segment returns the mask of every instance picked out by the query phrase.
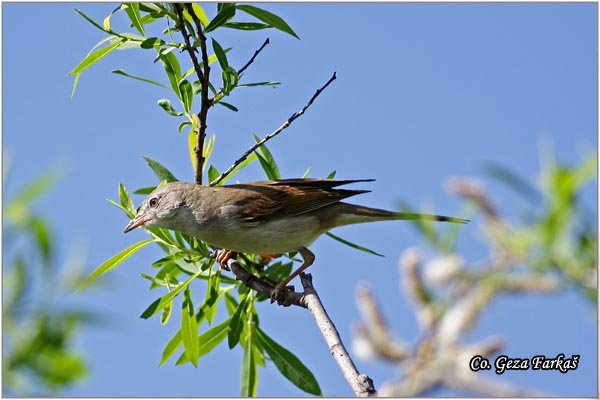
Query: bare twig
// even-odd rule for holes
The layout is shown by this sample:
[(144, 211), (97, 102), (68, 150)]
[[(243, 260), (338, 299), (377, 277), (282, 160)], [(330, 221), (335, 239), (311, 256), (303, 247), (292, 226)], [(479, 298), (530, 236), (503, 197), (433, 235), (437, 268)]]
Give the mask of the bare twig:
[(332, 355), (340, 368), (346, 380), (354, 392), (357, 397), (367, 397), (376, 396), (377, 393), (370, 378), (366, 375), (359, 373), (339, 336), (334, 324), (327, 314), (312, 284), (312, 275), (303, 273), (300, 275), (304, 290), (304, 303), (313, 316), (330, 350)]
[(270, 133), (257, 143), (251, 147), (223, 173), (208, 185), (213, 186), (224, 180), (223, 179), (228, 175), (252, 153), (266, 142), (274, 137), (290, 126), (293, 121), (302, 115), (311, 106), (314, 101), (327, 86), (336, 79), (336, 73), (334, 72), (332, 76), (323, 87), (317, 90), (306, 105), (300, 110), (288, 118), (284, 124), (274, 131)]
[(240, 75), (253, 63), (255, 59), (258, 55), (270, 42), (269, 38), (268, 37), (258, 50), (256, 50), (250, 60), (241, 68), (237, 71), (237, 74)]

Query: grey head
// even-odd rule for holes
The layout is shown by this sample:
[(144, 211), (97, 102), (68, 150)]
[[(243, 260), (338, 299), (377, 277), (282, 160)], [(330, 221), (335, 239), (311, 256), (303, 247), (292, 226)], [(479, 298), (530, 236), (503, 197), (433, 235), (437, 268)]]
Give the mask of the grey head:
[(191, 190), (189, 183), (177, 182), (171, 182), (157, 188), (145, 198), (141, 205), (137, 214), (128, 224), (124, 230), (124, 234), (140, 226), (151, 227), (153, 226), (177, 230), (178, 226), (177, 222), (181, 219), (180, 215), (184, 208), (185, 203), (186, 193)]

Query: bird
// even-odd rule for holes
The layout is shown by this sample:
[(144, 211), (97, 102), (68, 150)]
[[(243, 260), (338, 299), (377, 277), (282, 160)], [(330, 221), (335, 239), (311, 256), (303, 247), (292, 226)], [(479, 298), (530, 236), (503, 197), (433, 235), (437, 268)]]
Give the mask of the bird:
[(136, 215), (125, 227), (124, 234), (140, 227), (159, 227), (181, 232), (195, 237), (218, 249), (217, 260), (223, 266), (234, 253), (244, 253), (276, 255), (294, 251), (298, 251), (304, 263), (275, 287), (271, 295), (271, 302), (279, 301), (289, 282), (314, 263), (315, 255), (308, 248), (319, 236), (334, 228), (352, 224), (391, 220), (424, 220), (465, 223), (469, 220), (439, 215), (422, 214), (390, 211), (342, 202), (346, 198), (371, 191), (368, 190), (341, 189), (337, 187), (360, 182), (369, 182), (375, 179), (359, 179), (349, 180), (310, 178), (297, 178), (251, 182), (219, 186), (207, 186), (195, 183), (171, 182), (157, 187), (142, 202)]

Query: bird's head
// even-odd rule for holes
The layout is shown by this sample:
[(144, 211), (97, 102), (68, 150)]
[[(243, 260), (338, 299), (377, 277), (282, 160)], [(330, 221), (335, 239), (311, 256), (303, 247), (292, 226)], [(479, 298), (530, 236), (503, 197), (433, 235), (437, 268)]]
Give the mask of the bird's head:
[(177, 217), (181, 208), (185, 203), (185, 184), (178, 182), (171, 182), (157, 188), (145, 198), (141, 205), (137, 214), (128, 224), (124, 230), (124, 234), (140, 226), (149, 227), (158, 227), (170, 229), (176, 229)]

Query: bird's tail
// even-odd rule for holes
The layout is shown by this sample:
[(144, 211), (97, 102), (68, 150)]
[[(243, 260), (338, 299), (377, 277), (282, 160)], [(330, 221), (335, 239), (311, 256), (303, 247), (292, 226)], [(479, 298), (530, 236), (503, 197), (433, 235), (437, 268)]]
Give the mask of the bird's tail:
[(338, 226), (370, 222), (390, 220), (424, 220), (457, 223), (468, 223), (469, 220), (459, 218), (440, 215), (400, 212), (395, 212), (374, 208), (345, 203), (339, 203), (335, 206), (339, 207), (340, 216), (335, 226)]

